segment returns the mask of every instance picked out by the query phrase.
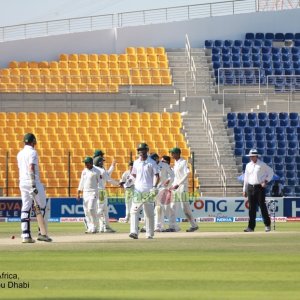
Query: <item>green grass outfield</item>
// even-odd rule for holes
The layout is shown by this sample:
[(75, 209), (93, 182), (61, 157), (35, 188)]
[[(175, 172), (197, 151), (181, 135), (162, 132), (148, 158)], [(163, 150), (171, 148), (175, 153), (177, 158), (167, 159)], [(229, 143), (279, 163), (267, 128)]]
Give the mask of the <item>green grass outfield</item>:
[[(200, 224), (201, 231), (197, 233), (168, 234), (164, 238), (163, 233), (158, 234), (154, 240), (147, 240), (142, 237), (138, 240), (128, 239), (129, 224), (112, 224), (120, 233), (120, 239), (112, 240), (98, 239), (108, 234), (93, 235), (93, 239), (86, 242), (55, 242), (56, 238), (62, 240), (65, 234), (74, 238), (84, 236), (84, 228), (82, 224), (67, 223), (57, 224), (50, 224), (51, 235), (54, 239), (53, 243), (19, 244), (19, 223), (0, 223), (0, 277), (4, 273), (17, 274), (20, 282), (29, 282), (30, 288), (7, 288), (8, 279), (0, 278), (0, 299), (123, 299), (182, 299), (300, 299), (300, 223), (276, 223), (276, 232), (264, 233), (263, 224), (258, 223), (256, 233), (241, 233), (246, 223), (208, 223)], [(11, 235), (17, 235), (17, 239), (11, 240)], [(186, 229), (188, 224), (183, 224), (181, 229)], [(34, 230), (37, 224), (33, 224)]]

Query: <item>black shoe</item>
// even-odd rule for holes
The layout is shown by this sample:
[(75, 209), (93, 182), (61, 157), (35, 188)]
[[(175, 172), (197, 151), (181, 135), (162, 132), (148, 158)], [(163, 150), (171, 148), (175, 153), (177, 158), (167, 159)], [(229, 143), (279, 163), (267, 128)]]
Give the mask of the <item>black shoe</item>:
[(133, 239), (138, 239), (138, 235), (135, 233), (131, 233), (130, 232), (129, 237)]
[(140, 231), (141, 232), (143, 233), (147, 231), (146, 230), (145, 228), (141, 228)]
[(249, 228), (244, 229), (244, 232), (254, 232), (254, 230), (248, 227)]
[(190, 227), (190, 228), (185, 231), (187, 232), (193, 232), (199, 229), (199, 227), (197, 226), (195, 227)]
[(269, 226), (265, 226), (265, 232), (270, 232), (271, 231), (271, 227)]
[(161, 232), (175, 232), (177, 231), (173, 228), (168, 228), (166, 229), (165, 229)]

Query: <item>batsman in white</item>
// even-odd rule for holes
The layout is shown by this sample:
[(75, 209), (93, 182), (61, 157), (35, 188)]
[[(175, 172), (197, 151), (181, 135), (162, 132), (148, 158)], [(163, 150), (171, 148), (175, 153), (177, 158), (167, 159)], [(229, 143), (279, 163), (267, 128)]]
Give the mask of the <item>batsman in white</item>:
[[(25, 144), (24, 148), (18, 153), (17, 157), (19, 172), (19, 186), (21, 194), (22, 200), (21, 218), (22, 242), (25, 243), (33, 243), (36, 241), (31, 237), (30, 222), (30, 217), (31, 209), (33, 204), (34, 196), (36, 203), (39, 207), (44, 218), (45, 227), (47, 228), (47, 219), (48, 221), (46, 205), (47, 206), (45, 191), (40, 179), (38, 156), (37, 152), (34, 148), (37, 142), (35, 135), (31, 133), (26, 133), (23, 140)], [(53, 240), (47, 235), (43, 235), (39, 233), (37, 240), (46, 242), (50, 242)]]
[[(132, 206), (131, 209), (131, 213), (130, 232), (129, 237), (134, 239), (138, 239), (138, 234), (139, 214), (143, 206), (145, 216), (146, 228), (146, 236), (148, 239), (152, 239), (154, 235), (154, 198), (157, 193), (157, 188), (159, 181), (159, 170), (156, 162), (148, 156), (149, 147), (146, 143), (142, 143), (138, 145), (137, 149), (139, 157), (138, 159), (134, 161), (133, 168), (131, 174), (135, 179), (135, 188)], [(155, 176), (155, 181), (153, 186), (153, 179)]]
[(93, 166), (93, 157), (86, 157), (83, 162), (85, 163), (85, 167), (81, 174), (80, 182), (79, 183), (77, 200), (79, 201), (82, 193), (83, 197), (83, 205), (85, 216), (86, 224), (85, 222), (87, 228), (86, 233), (96, 233), (98, 228), (99, 223), (97, 213), (97, 203), (99, 196), (98, 187), (100, 180), (101, 173), (98, 169)]
[(175, 160), (174, 169), (175, 178), (171, 189), (174, 190), (174, 202), (171, 203), (172, 212), (169, 231), (176, 231), (176, 209), (177, 203), (180, 203), (184, 213), (191, 225), (191, 227), (185, 231), (190, 232), (194, 232), (199, 228), (193, 217), (192, 212), (190, 206), (188, 192), (188, 177), (190, 172), (187, 161), (181, 157), (181, 152), (180, 148), (175, 147), (170, 150), (173, 159)]
[[(163, 156), (163, 158), (160, 162), (158, 154), (154, 153), (150, 157), (158, 164), (160, 179), (160, 181), (158, 185), (159, 192), (170, 187), (174, 179), (174, 173), (170, 166), (170, 157), (168, 156)], [(162, 232), (164, 229), (164, 220), (165, 210), (168, 210), (168, 205), (163, 205), (160, 198), (158, 193), (156, 197), (155, 204), (155, 232)]]
[(130, 213), (134, 191), (134, 183), (135, 179), (132, 175), (131, 177), (131, 172), (133, 167), (133, 163), (131, 160), (128, 164), (129, 169), (122, 174), (122, 176), (120, 180), (120, 186), (124, 188), (125, 190), (125, 208), (126, 210), (125, 214), (125, 218), (119, 220), (121, 223), (121, 221), (127, 223), (130, 219)]
[(99, 196), (99, 200), (97, 204), (97, 214), (99, 219), (100, 229), (99, 231), (102, 232), (110, 233), (114, 233), (115, 231), (114, 229), (110, 227), (108, 212), (108, 202), (106, 190), (106, 183), (108, 182), (114, 185), (119, 186), (119, 182), (111, 178), (111, 177), (104, 167), (103, 164), (105, 160), (103, 157), (96, 157), (93, 161), (94, 167), (98, 169), (100, 173), (100, 179), (98, 184)]

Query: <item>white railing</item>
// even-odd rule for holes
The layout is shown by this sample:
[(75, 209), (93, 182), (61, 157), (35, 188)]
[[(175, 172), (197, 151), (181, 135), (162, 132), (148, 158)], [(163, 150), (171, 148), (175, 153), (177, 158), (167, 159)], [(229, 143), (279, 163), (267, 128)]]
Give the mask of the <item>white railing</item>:
[(284, 0), (280, 2), (276, 0), (264, 1), (266, 0), (234, 0), (230, 1), (224, 1), (220, 2), (181, 6), (155, 9), (126, 12), (115, 14), (110, 14), (48, 21), (0, 27), (0, 42), (14, 40), (31, 38), (70, 33), (90, 31), (123, 27), (163, 23), (175, 21), (182, 21), (201, 18), (248, 13), (261, 11), (291, 9), (290, 8), (299, 8), (299, 2), (295, 0)]
[[(221, 86), (232, 86), (236, 87), (239, 92), (245, 89), (249, 89), (249, 85), (255, 85), (256, 89), (257, 87), (260, 94), (261, 84), (261, 72), (260, 68), (219, 68), (218, 71), (218, 94), (220, 94), (221, 88)], [(252, 74), (246, 75), (247, 72)]]
[(204, 98), (203, 100), (202, 98), (202, 119), (204, 130), (205, 131), (209, 141), (210, 148), (212, 152), (212, 157), (214, 158), (215, 162), (216, 163), (220, 181), (224, 196), (226, 196), (226, 190), (227, 178), (225, 170), (221, 160), (221, 156), (219, 151), (218, 146), (214, 139), (214, 132), (210, 121), (208, 117), (208, 113)]

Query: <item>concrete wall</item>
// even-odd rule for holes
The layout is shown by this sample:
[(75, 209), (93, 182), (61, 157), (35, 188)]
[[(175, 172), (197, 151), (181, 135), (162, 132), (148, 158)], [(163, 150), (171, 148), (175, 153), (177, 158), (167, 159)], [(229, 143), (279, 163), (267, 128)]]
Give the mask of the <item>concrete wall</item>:
[(132, 27), (121, 28), (81, 33), (77, 33), (15, 41), (4, 42), (0, 43), (0, 67), (6, 67), (9, 61), (15, 60), (20, 61), (25, 60), (29, 61), (33, 60), (37, 61), (44, 60), (57, 60), (60, 53), (124, 53), (126, 47), (131, 46), (163, 46), (167, 48), (183, 48), (185, 44), (185, 33), (189, 35), (190, 42), (192, 47), (203, 47), (205, 39), (243, 39), (246, 32), (300, 32), (300, 9), (294, 9), (275, 12), (265, 12), (196, 19), (189, 21), (176, 22)]

